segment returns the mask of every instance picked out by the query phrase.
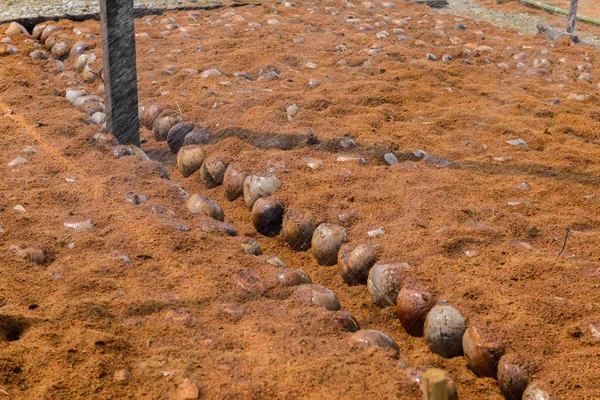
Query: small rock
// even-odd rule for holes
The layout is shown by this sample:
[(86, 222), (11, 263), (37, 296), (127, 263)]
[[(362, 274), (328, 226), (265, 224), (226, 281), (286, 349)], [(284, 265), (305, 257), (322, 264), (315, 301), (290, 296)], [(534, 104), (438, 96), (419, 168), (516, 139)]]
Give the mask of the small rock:
[(383, 228), (381, 227), (374, 230), (370, 231), (367, 232), (367, 235), (371, 237), (375, 237), (383, 235), (385, 232)]
[(584, 101), (590, 98), (591, 97), (590, 95), (586, 95), (580, 94), (570, 93), (567, 98), (570, 99), (572, 99), (580, 101)]
[(210, 69), (202, 72), (201, 77), (204, 78), (208, 78), (214, 76), (220, 76), (222, 75), (221, 72), (216, 69)]
[(317, 64), (316, 64), (312, 62), (307, 62), (305, 65), (305, 67), (311, 69), (315, 69), (317, 68)]
[(311, 88), (315, 88), (321, 85), (321, 81), (316, 79), (309, 79), (309, 81), (308, 83)]
[(131, 379), (131, 375), (129, 371), (126, 369), (121, 369), (123, 370), (118, 370), (114, 372), (113, 377), (113, 381), (118, 382), (125, 382)]
[(367, 164), (367, 160), (361, 157), (354, 156), (348, 155), (338, 155), (336, 159), (339, 162), (356, 162), (362, 165), (366, 165)]
[(145, 195), (141, 194), (136, 194), (132, 192), (130, 192), (125, 196), (125, 200), (131, 204), (136, 205), (142, 204), (146, 202), (147, 202), (147, 198)]
[(520, 190), (529, 191), (531, 189), (530, 185), (525, 182), (521, 182), (515, 186), (515, 188)]
[(41, 50), (37, 49), (39, 50), (35, 50), (30, 53), (30, 57), (34, 60), (46, 60), (48, 59), (48, 55), (47, 54), (44, 50)]
[(506, 141), (507, 144), (514, 146), (519, 146), (527, 148), (528, 146), (526, 142), (523, 139), (519, 138), (517, 139), (515, 139)]
[(294, 38), (293, 41), (294, 43), (299, 44), (303, 44), (305, 43), (305, 39), (303, 38)]
[(385, 153), (383, 157), (384, 157), (384, 159), (389, 165), (393, 165), (398, 163), (399, 161), (395, 154), (391, 152), (387, 153)]
[(337, 46), (336, 46), (334, 50), (332, 51), (337, 52), (344, 52), (348, 50), (348, 49), (345, 45), (341, 44)]
[(430, 53), (428, 53), (426, 57), (426, 59), (432, 61), (436, 61), (438, 60), (436, 56)]
[(170, 392), (169, 400), (194, 400), (200, 398), (200, 388), (198, 384), (194, 381), (188, 378), (187, 377), (184, 381), (173, 390)]
[(64, 223), (64, 227), (70, 228), (76, 231), (85, 231), (89, 230), (93, 228), (93, 222), (90, 220), (84, 220), (82, 221), (69, 221)]
[(16, 158), (7, 164), (10, 167), (12, 167), (25, 164), (29, 161), (23, 157), (18, 157)]
[(587, 82), (592, 83), (594, 79), (593, 80), (593, 75), (589, 73), (583, 73), (579, 75), (578, 80)]

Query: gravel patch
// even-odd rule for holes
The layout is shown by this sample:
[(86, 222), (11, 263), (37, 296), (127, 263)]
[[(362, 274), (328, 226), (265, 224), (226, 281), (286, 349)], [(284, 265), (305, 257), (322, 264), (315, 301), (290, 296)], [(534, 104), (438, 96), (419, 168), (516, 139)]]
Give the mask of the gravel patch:
[[(21, 18), (27, 18), (43, 16), (57, 16), (69, 14), (74, 15), (86, 14), (99, 12), (99, 0), (72, 0), (68, 1), (58, 0), (10, 0), (8, 1), (0, 1), (0, 21)], [(191, 6), (199, 6), (217, 4), (222, 4), (219, 0), (146, 0), (142, 1), (134, 1), (134, 7), (161, 8), (169, 8)]]
[[(515, 12), (506, 12), (499, 10), (495, 10), (484, 8), (470, 0), (448, 0), (449, 4), (442, 12), (460, 16), (469, 17), (481, 21), (487, 22), (497, 26), (512, 29), (527, 34), (537, 34), (536, 24), (543, 18), (525, 12), (521, 13)], [(595, 46), (600, 46), (600, 38), (585, 32), (576, 32), (582, 41)]]

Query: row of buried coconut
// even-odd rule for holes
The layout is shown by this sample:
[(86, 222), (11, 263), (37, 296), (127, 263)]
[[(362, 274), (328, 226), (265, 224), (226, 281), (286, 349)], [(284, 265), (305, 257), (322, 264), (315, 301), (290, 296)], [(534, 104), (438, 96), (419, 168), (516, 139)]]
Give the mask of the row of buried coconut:
[[(185, 178), (198, 171), (208, 189), (223, 184), (226, 197), (231, 202), (243, 196), (244, 202), (251, 211), (252, 222), (258, 233), (270, 237), (280, 235), (294, 251), (305, 251), (310, 249), (317, 262), (324, 266), (340, 265), (342, 279), (349, 285), (367, 285), (375, 304), (381, 307), (395, 306), (398, 318), (408, 334), (423, 338), (431, 351), (447, 358), (464, 355), (468, 366), (477, 376), (496, 378), (506, 399), (546, 399), (548, 395), (529, 379), (526, 362), (515, 353), (505, 354), (505, 345), (491, 334), (492, 330), (473, 325), (468, 327), (462, 314), (444, 300), (438, 302), (433, 290), (416, 282), (407, 282), (406, 273), (411, 267), (403, 262), (377, 263), (381, 249), (380, 244), (347, 244), (348, 236), (344, 227), (328, 223), (317, 224), (309, 214), (297, 210), (287, 211), (281, 201), (270, 196), (281, 187), (278, 179), (274, 174), (250, 175), (239, 163), (229, 163), (226, 157), (206, 157), (202, 146), (211, 140), (210, 132), (183, 121), (180, 115), (161, 106), (153, 104), (140, 108), (141, 124), (152, 131), (156, 140), (166, 141), (172, 152), (177, 154), (177, 167)], [(190, 212), (204, 214), (221, 221), (225, 218), (217, 202), (202, 194), (194, 194), (186, 201)], [(353, 336), (355, 340), (382, 347), (398, 348), (391, 338), (378, 331), (362, 330)], [(449, 387), (449, 399), (457, 396), (452, 383)]]
[[(348, 235), (343, 227), (326, 223), (317, 225), (309, 215), (298, 211), (286, 211), (281, 201), (269, 197), (281, 186), (275, 175), (251, 175), (240, 165), (221, 157), (205, 157), (202, 147), (210, 141), (211, 133), (183, 120), (180, 114), (160, 105), (140, 106), (140, 124), (151, 130), (157, 141), (166, 141), (171, 151), (177, 155), (177, 166), (185, 178), (199, 170), (202, 179), (209, 189), (223, 184), (227, 199), (232, 202), (243, 195), (245, 203), (252, 211), (252, 221), (258, 233), (271, 237), (279, 235), (296, 251), (307, 251), (310, 247), (318, 263), (325, 266), (339, 264), (343, 279), (348, 285), (366, 284), (376, 304), (382, 307), (395, 306), (398, 317), (406, 332), (413, 336), (424, 336), (426, 343), (433, 352), (449, 358), (464, 354), (469, 368), (478, 376), (497, 378), (502, 392), (507, 399), (545, 399), (549, 396), (534, 384), (530, 384), (524, 360), (515, 354), (506, 354), (502, 343), (489, 335), (490, 331), (476, 326), (466, 327), (465, 318), (446, 301), (436, 302), (436, 297), (432, 290), (423, 285), (405, 282), (405, 271), (411, 267), (404, 263), (376, 263), (381, 249), (379, 245), (346, 243)], [(33, 32), (34, 38), (41, 42), (56, 59), (76, 58), (74, 69), (82, 74), (87, 82), (93, 82), (97, 76), (89, 67), (95, 60), (94, 55), (82, 54), (88, 45), (81, 40), (72, 46), (58, 26), (37, 25)], [(188, 199), (187, 206), (191, 212), (205, 214), (219, 221), (224, 219), (223, 211), (217, 203), (203, 194), (195, 194)], [(332, 310), (340, 310), (340, 304), (333, 292), (319, 285), (307, 285), (305, 290), (312, 301)], [(389, 347), (398, 352), (398, 345), (388, 336), (375, 330), (360, 330), (353, 335), (354, 340), (381, 347)], [(98, 98), (81, 89), (70, 89), (66, 97), (76, 106), (91, 103), (102, 104)], [(303, 270), (291, 270), (281, 274), (282, 283), (290, 285), (313, 283)], [(47, 59), (47, 54), (39, 48), (31, 53), (32, 59)], [(91, 113), (100, 118), (95, 122), (102, 126), (104, 119), (104, 107)], [(357, 322), (350, 315), (343, 319), (349, 323), (349, 330), (358, 330)], [(448, 389), (448, 398), (457, 398), (455, 386), (450, 382)], [(417, 380), (423, 371), (414, 368), (409, 374)], [(26, 30), (15, 23), (8, 28), (26, 34)]]
[[(183, 120), (180, 114), (160, 105), (140, 106), (141, 125), (151, 130), (157, 141), (166, 141), (171, 151), (177, 154), (177, 166), (185, 178), (199, 170), (202, 179), (208, 188), (224, 185), (226, 198), (231, 202), (242, 196), (246, 204), (252, 211), (252, 221), (258, 233), (271, 237), (279, 235), (296, 251), (307, 251), (310, 247), (318, 263), (327, 266), (340, 264), (343, 280), (350, 285), (366, 283), (375, 303), (382, 307), (395, 306), (402, 326), (412, 336), (424, 336), (427, 344), (432, 351), (445, 357), (454, 357), (464, 353), (468, 365), (477, 375), (497, 378), (503, 393), (509, 399), (520, 399), (527, 388), (526, 398), (544, 398), (544, 393), (534, 385), (530, 385), (524, 361), (514, 354), (504, 355), (504, 346), (498, 341), (487, 337), (489, 332), (475, 326), (466, 327), (464, 316), (444, 300), (436, 304), (436, 297), (429, 288), (417, 284), (403, 285), (405, 270), (411, 267), (404, 263), (390, 263), (376, 264), (380, 250), (380, 245), (366, 244), (353, 245), (347, 242), (347, 233), (343, 227), (325, 223), (317, 226), (309, 215), (296, 211), (285, 212), (284, 206), (280, 201), (269, 197), (281, 186), (275, 175), (251, 175), (240, 165), (221, 157), (205, 157), (202, 147), (210, 141), (211, 133)], [(36, 26), (33, 34), (56, 58), (77, 57), (75, 69), (85, 74), (90, 56), (81, 54), (85, 49), (85, 43), (79, 42), (71, 47), (59, 33), (63, 28), (51, 26)], [(196, 194), (188, 198), (187, 205), (190, 211), (207, 215), (222, 222), (224, 217), (221, 207), (207, 196)], [(356, 339), (380, 346), (398, 348), (392, 339), (376, 330), (358, 331)], [(327, 309), (340, 309), (339, 303), (331, 291), (321, 287), (311, 292), (313, 297), (320, 297)], [(73, 104), (99, 101), (83, 90), (71, 89), (67, 95)], [(310, 282), (301, 271), (290, 271), (282, 277), (298, 283)], [(32, 52), (32, 58), (46, 58), (42, 50)]]

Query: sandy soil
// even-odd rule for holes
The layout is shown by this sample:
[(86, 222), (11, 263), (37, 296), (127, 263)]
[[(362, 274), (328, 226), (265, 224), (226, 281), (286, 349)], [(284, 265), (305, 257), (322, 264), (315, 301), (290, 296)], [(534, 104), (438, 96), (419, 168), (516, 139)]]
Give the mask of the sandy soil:
[[(351, 243), (381, 243), (383, 260), (404, 260), (415, 268), (410, 277), (432, 287), (468, 318), (468, 324), (483, 326), (503, 339), (508, 351), (526, 358), (532, 377), (556, 399), (598, 398), (600, 344), (588, 327), (600, 320), (598, 187), (600, 180), (598, 90), (596, 83), (577, 80), (586, 62), (595, 76), (596, 51), (560, 42), (555, 48), (542, 36), (527, 36), (397, 0), (394, 8), (358, 3), (352, 9), (340, 0), (286, 6), (280, 4), (150, 17), (136, 22), (140, 102), (164, 104), (216, 135), (205, 151), (237, 161), (253, 172), (273, 171), (283, 184), (275, 195), (288, 209), (309, 212), (319, 221), (337, 223), (340, 212), (356, 211), (356, 219), (345, 223)], [(172, 180), (163, 179), (159, 163), (132, 156), (114, 159), (110, 144), (93, 139), (99, 128), (63, 97), (66, 89), (82, 76), (72, 73), (73, 59), (64, 61), (68, 72), (55, 74), (55, 61), (32, 61), (27, 54), (34, 48), (23, 34), (11, 38), (19, 52), (0, 58), (0, 153), (4, 169), (0, 186), (0, 266), (0, 316), (6, 341), (0, 340), (0, 387), (14, 398), (184, 398), (177, 390), (186, 378), (196, 382), (205, 398), (421, 398), (417, 387), (408, 379), (402, 365), (438, 367), (447, 370), (463, 399), (502, 399), (495, 379), (475, 377), (461, 357), (446, 359), (432, 353), (421, 338), (410, 337), (402, 328), (393, 309), (374, 306), (366, 286), (345, 285), (337, 267), (320, 267), (309, 252), (294, 253), (280, 237), (268, 238), (256, 233), (242, 199), (228, 203), (221, 187), (207, 189), (197, 174), (184, 179), (175, 166), (175, 156), (145, 128), (141, 131), (147, 155), (165, 165)], [(314, 282), (330, 288), (364, 328), (381, 330), (399, 343), (401, 361), (390, 350), (359, 347), (335, 320), (337, 314), (302, 302), (294, 289), (276, 285), (276, 269), (265, 258), (245, 254), (240, 247), (245, 235), (257, 239), (264, 252), (308, 272)], [(217, 201), (241, 236), (231, 237), (206, 228), (207, 218), (188, 213), (179, 184), (189, 193), (204, 193)], [(41, 247), (47, 256), (40, 266), (11, 252), (12, 245)], [(99, 34), (99, 23), (60, 21), (71, 41), (79, 39), (72, 27)], [(442, 168), (412, 155), (418, 149), (451, 162)], [(93, 220), (92, 230), (70, 230), (64, 222)], [(124, 200), (129, 192), (145, 194), (149, 202), (135, 206)], [(223, 75), (205, 79), (185, 69), (207, 70), (217, 68)], [(365, 157), (366, 164), (336, 161), (340, 153)], [(171, 16), (184, 29), (162, 35)], [(390, 167), (381, 156), (392, 150), (401, 162)], [(324, 161), (316, 171), (307, 167), (305, 156)], [(281, 80), (261, 79), (261, 70), (277, 71)], [(300, 108), (292, 122), (287, 120), (286, 109), (294, 103)], [(341, 137), (351, 137), (359, 147), (340, 148)], [(12, 169), (5, 164), (22, 155), (29, 161)], [(557, 259), (567, 226), (571, 229), (565, 252)], [(366, 233), (381, 226), (386, 233), (373, 239)], [(99, 56), (99, 38), (90, 38), (91, 50)], [(83, 85), (100, 96), (98, 81)], [(521, 137), (528, 147), (507, 144)], [(24, 154), (26, 146), (36, 146), (38, 153)], [(309, 78), (322, 81), (319, 87), (310, 88)], [(527, 181), (530, 191), (516, 188)], [(251, 79), (235, 77), (243, 70)], [(333, 51), (342, 43), (348, 51)], [(426, 60), (429, 52), (440, 61)]]

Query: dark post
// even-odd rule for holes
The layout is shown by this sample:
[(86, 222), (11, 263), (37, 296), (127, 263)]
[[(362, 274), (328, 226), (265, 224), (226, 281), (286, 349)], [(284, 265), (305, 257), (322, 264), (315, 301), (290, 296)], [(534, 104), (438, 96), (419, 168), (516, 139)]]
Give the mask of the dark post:
[(133, 0), (100, 0), (100, 7), (103, 54), (103, 72), (107, 113), (106, 130), (117, 138), (120, 144), (129, 144), (140, 145), (139, 132), (138, 100), (136, 66), (135, 35), (133, 12)]
[(572, 34), (576, 33), (575, 32), (575, 24), (577, 19), (577, 15), (578, 1), (580, 0), (570, 0), (570, 6), (568, 12), (568, 16), (566, 32)]

